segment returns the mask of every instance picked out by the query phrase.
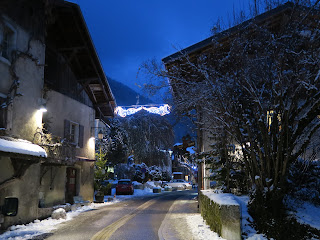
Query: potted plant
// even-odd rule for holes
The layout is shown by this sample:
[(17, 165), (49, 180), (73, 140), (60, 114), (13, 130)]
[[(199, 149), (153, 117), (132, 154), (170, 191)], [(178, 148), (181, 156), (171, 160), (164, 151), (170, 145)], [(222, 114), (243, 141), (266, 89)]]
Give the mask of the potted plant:
[(104, 193), (103, 189), (100, 188), (96, 191), (95, 196), (95, 202), (99, 203), (103, 203), (104, 201)]
[(99, 153), (96, 153), (96, 159), (94, 175), (95, 175), (94, 187), (95, 193), (95, 198), (96, 202), (100, 203), (104, 203), (105, 187), (103, 184), (104, 179), (105, 180), (107, 176), (106, 171), (106, 163), (107, 161), (105, 157), (106, 154), (100, 151)]

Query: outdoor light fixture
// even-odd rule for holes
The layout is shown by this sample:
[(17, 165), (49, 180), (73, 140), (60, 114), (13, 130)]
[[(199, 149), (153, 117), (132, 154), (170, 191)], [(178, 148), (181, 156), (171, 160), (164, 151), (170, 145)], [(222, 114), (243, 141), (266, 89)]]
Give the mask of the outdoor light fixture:
[(45, 104), (41, 104), (40, 109), (38, 109), (42, 112), (47, 112), (47, 109)]
[(98, 133), (98, 139), (102, 140), (103, 138), (103, 133), (101, 129)]

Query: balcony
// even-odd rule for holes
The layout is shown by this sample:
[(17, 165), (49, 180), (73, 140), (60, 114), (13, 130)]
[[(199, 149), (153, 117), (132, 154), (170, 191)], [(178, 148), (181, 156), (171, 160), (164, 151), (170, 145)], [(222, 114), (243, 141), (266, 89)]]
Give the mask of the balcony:
[(66, 139), (61, 137), (52, 135), (51, 133), (47, 133), (42, 130), (43, 129), (38, 128), (34, 136), (33, 143), (34, 143), (44, 148), (47, 154), (47, 158), (44, 163), (44, 164), (63, 165), (72, 165), (77, 161), (76, 154), (76, 148), (74, 144), (70, 143), (68, 143)]

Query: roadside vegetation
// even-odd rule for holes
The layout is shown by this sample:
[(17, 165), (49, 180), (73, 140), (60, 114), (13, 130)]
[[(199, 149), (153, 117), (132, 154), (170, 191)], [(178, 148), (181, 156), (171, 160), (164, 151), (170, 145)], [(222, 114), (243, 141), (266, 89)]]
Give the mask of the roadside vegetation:
[[(211, 178), (222, 191), (250, 195), (249, 212), (254, 220), (252, 224), (269, 238), (280, 239), (309, 239), (313, 236), (318, 238), (320, 234), (318, 230), (302, 224), (289, 214), (293, 207), (292, 203), (303, 200), (319, 205), (319, 131), (320, 89), (319, 1), (294, 1), (285, 4), (290, 10), (278, 19), (272, 19), (273, 23), (261, 23), (257, 20), (244, 21), (255, 17), (263, 11), (281, 6), (285, 1), (260, 1), (256, 0), (249, 6), (250, 12), (247, 16), (243, 11), (233, 14), (233, 22), (237, 27), (235, 32), (222, 30), (227, 28), (220, 18), (213, 28), (212, 50), (207, 50), (196, 56), (190, 56), (181, 51), (179, 59), (171, 63), (170, 67), (164, 69), (161, 63), (152, 60), (144, 65), (144, 70), (150, 74), (158, 83), (153, 82), (145, 87), (153, 92), (167, 86), (167, 79), (170, 79), (170, 87), (173, 92), (173, 99), (175, 112), (194, 121), (200, 130), (207, 132), (212, 143), (210, 151), (200, 153), (198, 159), (210, 164)], [(227, 37), (227, 41), (219, 42), (220, 36)]]

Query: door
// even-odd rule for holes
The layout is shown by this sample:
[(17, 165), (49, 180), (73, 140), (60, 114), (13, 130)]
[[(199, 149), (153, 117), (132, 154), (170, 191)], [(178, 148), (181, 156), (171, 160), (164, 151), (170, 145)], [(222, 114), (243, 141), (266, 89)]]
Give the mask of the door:
[(66, 199), (66, 203), (74, 204), (73, 203), (73, 197), (77, 195), (76, 192), (76, 178), (77, 172), (76, 168), (74, 168), (68, 167), (66, 171), (67, 178), (66, 185), (66, 195), (65, 193)]

